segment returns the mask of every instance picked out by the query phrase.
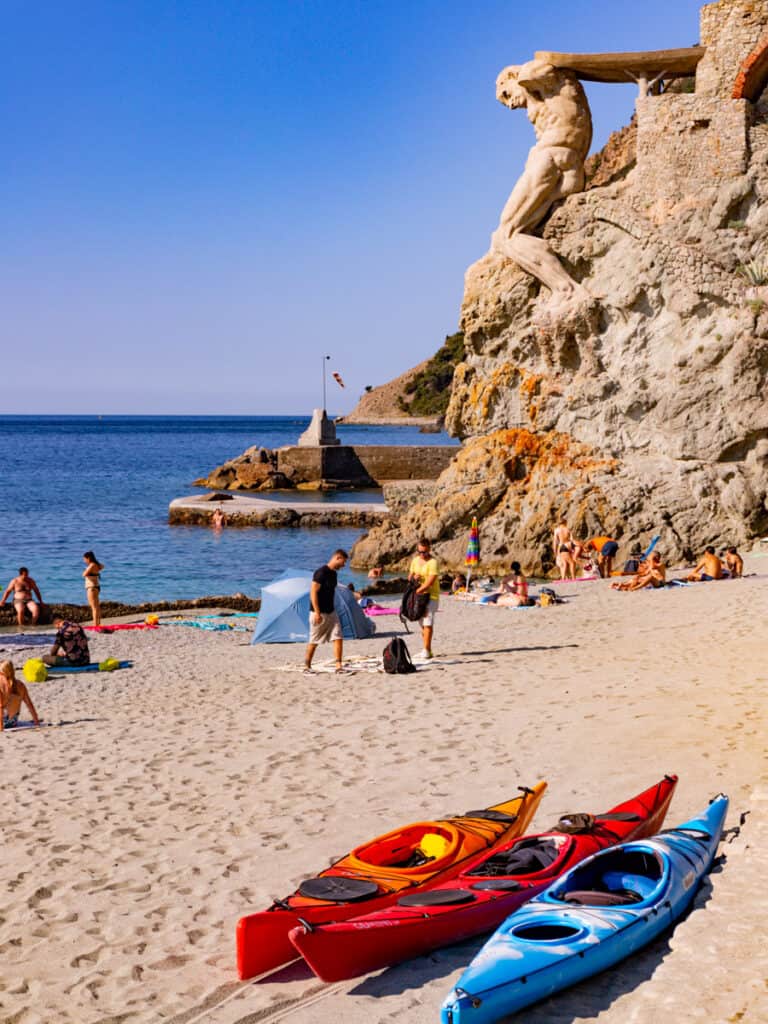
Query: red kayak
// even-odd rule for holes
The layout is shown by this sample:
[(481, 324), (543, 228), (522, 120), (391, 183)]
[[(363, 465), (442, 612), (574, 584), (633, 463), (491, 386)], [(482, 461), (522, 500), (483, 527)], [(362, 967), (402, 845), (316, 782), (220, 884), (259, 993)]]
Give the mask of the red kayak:
[(318, 977), (329, 983), (347, 979), (406, 960), (495, 929), (522, 904), (545, 889), (564, 872), (589, 855), (617, 843), (644, 838), (659, 832), (677, 783), (677, 776), (667, 776), (644, 792), (602, 815), (567, 815), (554, 830), (517, 839), (472, 858), (454, 878), (400, 897), (393, 905), (363, 916), (314, 926), (305, 921), (290, 931), (290, 940)]
[(274, 969), (296, 958), (297, 954), (289, 939), (289, 931), (303, 921), (309, 927), (329, 921), (338, 921), (361, 914), (364, 908), (371, 912), (393, 903), (406, 891), (415, 892), (426, 884), (454, 877), (481, 852), (487, 853), (524, 834), (533, 818), (546, 788), (546, 782), (539, 782), (533, 788), (519, 787), (520, 794), (502, 803), (451, 818), (405, 825), (361, 845), (313, 878), (305, 879), (293, 894), (282, 900), (276, 900), (268, 910), (247, 915), (239, 920), (236, 933), (237, 969), (242, 980)]

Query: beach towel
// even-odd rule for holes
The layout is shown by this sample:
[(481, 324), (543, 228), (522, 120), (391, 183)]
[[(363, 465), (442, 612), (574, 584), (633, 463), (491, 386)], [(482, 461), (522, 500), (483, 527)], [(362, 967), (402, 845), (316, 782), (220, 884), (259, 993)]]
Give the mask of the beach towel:
[(259, 616), (259, 612), (240, 613), (236, 612), (221, 612), (221, 613), (201, 615), (195, 617), (198, 619), (231, 618), (256, 618)]
[(371, 616), (398, 615), (399, 613), (397, 608), (389, 608), (378, 605), (370, 605), (363, 608), (364, 614)]
[(201, 629), (205, 631), (226, 632), (238, 631), (239, 632), (250, 632), (250, 628), (243, 625), (237, 625), (233, 623), (216, 623), (207, 621), (203, 622), (195, 619), (189, 620), (180, 620), (164, 621), (160, 624), (164, 626), (183, 626)]
[[(49, 666), (49, 677), (63, 673), (97, 672), (101, 669), (99, 663), (91, 663), (83, 665), (61, 665)], [(133, 668), (133, 661), (120, 661), (117, 666), (118, 669)]]
[[(357, 672), (372, 674), (384, 674), (383, 661), (381, 656), (365, 657), (344, 658), (344, 674), (353, 674)], [(442, 658), (434, 658), (424, 662), (417, 656), (414, 660), (414, 666), (418, 672), (449, 665), (461, 664), (460, 659)], [(316, 661), (312, 667), (312, 673), (336, 674), (336, 660)], [(293, 662), (277, 667), (277, 671), (304, 674), (304, 665), (300, 662)]]
[(12, 634), (4, 635), (0, 634), (0, 650), (19, 650), (30, 649), (40, 647), (51, 647), (55, 639), (55, 634)]
[(96, 626), (84, 626), (83, 628), (87, 630), (105, 633), (110, 633), (119, 630), (135, 630), (158, 629), (157, 623), (149, 623), (143, 622), (141, 623), (128, 623), (108, 625), (95, 627)]

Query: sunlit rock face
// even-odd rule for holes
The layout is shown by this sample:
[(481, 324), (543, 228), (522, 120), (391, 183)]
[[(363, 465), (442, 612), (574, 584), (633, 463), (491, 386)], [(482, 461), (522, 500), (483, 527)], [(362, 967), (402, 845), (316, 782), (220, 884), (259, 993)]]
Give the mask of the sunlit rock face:
[(661, 532), (665, 559), (689, 557), (707, 544), (747, 544), (768, 532), (768, 243), (768, 93), (763, 89), (755, 100), (731, 98), (741, 67), (768, 36), (768, 5), (738, 0), (706, 6), (702, 20), (702, 43), (708, 46), (694, 91), (651, 95), (637, 101), (636, 128), (611, 141), (610, 163), (595, 180), (608, 182), (570, 196), (554, 208), (540, 233), (567, 271), (589, 293), (566, 308), (553, 304), (548, 289), (510, 260), (491, 251), (467, 270), (461, 316), (467, 356), (456, 372), (447, 418), (448, 430), (466, 440), (462, 451), (438, 481), (434, 496), (373, 530), (354, 550), (357, 563), (402, 564), (420, 533), (428, 535), (446, 566), (461, 567), (470, 517), (479, 515), (483, 566), (505, 568), (516, 557), (531, 571), (546, 571), (552, 564), (551, 533), (554, 518), (564, 515), (578, 536), (604, 532), (629, 543)]

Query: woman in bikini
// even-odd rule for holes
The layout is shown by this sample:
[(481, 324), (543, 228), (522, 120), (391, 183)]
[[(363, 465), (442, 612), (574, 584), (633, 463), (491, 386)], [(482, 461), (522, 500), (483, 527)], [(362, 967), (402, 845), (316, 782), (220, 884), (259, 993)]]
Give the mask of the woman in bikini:
[[(13, 603), (16, 611), (18, 625), (23, 628), (26, 611), (30, 613), (32, 626), (36, 624), (38, 620), (42, 599), (35, 580), (29, 576), (27, 568), (22, 566), (19, 570), (19, 575), (10, 581), (2, 597), (0, 603), (4, 603), (13, 591)], [(34, 594), (37, 599), (37, 603), (32, 599)]]
[(30, 712), (35, 726), (39, 728), (40, 724), (38, 716), (24, 683), (16, 678), (13, 664), (9, 661), (3, 661), (0, 665), (0, 731), (17, 726), (22, 704), (26, 705)]
[(527, 605), (529, 601), (527, 580), (523, 574), (519, 562), (511, 562), (511, 573), (501, 581), (501, 593), (495, 603), (499, 606), (507, 606), (514, 607)]
[(565, 520), (560, 520), (553, 534), (553, 546), (555, 557), (555, 562), (560, 572), (561, 579), (574, 579), (576, 574), (576, 563), (574, 551), (574, 541)]
[(87, 551), (83, 556), (86, 563), (86, 567), (82, 574), (85, 582), (86, 595), (93, 615), (93, 628), (99, 628), (101, 619), (100, 600), (100, 574), (103, 570), (104, 566), (97, 561), (93, 551)]

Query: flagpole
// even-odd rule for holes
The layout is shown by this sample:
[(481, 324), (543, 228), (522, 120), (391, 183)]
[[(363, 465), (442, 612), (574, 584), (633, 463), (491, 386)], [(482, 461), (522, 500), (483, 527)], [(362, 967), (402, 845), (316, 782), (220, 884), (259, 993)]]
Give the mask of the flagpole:
[(328, 355), (322, 356), (322, 375), (323, 407), (323, 412), (327, 411), (326, 410), (326, 361), (330, 360), (331, 357)]

